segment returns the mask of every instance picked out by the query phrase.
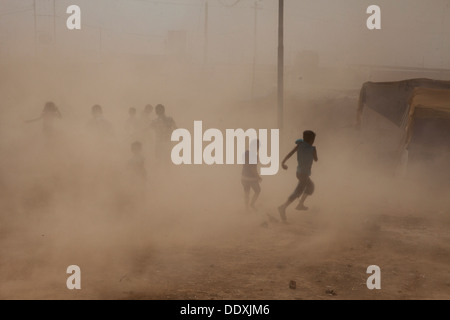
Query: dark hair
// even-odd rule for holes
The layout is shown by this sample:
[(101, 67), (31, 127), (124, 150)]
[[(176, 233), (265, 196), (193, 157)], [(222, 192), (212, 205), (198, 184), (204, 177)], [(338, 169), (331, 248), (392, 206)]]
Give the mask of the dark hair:
[(97, 104), (92, 107), (92, 112), (97, 112), (102, 113), (102, 107), (99, 105)]
[(135, 109), (137, 108), (132, 107), (130, 108), (129, 109), (129, 113), (131, 113), (135, 114), (137, 110)]
[(316, 136), (315, 132), (308, 130), (303, 132), (303, 140), (306, 142), (313, 143), (315, 139)]
[(55, 112), (57, 111), (57, 107), (56, 107), (55, 103), (51, 102), (47, 102), (44, 107), (44, 111), (47, 112)]
[(166, 113), (165, 112), (165, 108), (162, 104), (159, 104), (155, 107), (155, 111), (157, 115), (162, 114)]
[(149, 113), (153, 111), (153, 106), (151, 104), (147, 104), (144, 109), (144, 112), (148, 112)]

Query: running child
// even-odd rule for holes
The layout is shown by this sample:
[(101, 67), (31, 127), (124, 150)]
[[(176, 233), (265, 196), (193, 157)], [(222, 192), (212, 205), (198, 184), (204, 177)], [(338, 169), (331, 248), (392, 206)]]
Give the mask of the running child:
[(318, 162), (318, 159), (316, 147), (313, 147), (316, 136), (315, 132), (307, 130), (303, 134), (303, 139), (297, 140), (295, 148), (285, 157), (282, 163), (283, 170), (289, 169), (285, 163), (297, 152), (297, 159), (298, 163), (296, 175), (298, 180), (298, 184), (295, 190), (289, 197), (285, 203), (278, 208), (279, 213), (283, 222), (287, 222), (286, 210), (292, 202), (301, 197), (300, 201), (296, 208), (298, 210), (309, 210), (304, 204), (307, 197), (313, 194), (314, 190), (314, 184), (310, 178), (312, 165), (314, 161)]

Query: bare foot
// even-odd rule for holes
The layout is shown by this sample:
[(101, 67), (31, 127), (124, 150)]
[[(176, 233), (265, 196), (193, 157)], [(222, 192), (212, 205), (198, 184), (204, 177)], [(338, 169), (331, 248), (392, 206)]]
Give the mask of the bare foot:
[(296, 210), (303, 211), (305, 211), (309, 209), (308, 207), (304, 206), (304, 205), (299, 203), (296, 208)]

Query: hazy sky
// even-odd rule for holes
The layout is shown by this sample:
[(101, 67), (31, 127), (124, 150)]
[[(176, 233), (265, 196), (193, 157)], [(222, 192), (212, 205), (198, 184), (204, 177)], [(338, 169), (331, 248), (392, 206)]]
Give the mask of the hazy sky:
[[(450, 0), (370, 0), (285, 0), (285, 23), (287, 64), (300, 50), (314, 50), (318, 52), (322, 63), (401, 65), (450, 68)], [(162, 54), (166, 52), (167, 34), (169, 30), (185, 30), (187, 35), (187, 51), (195, 60), (201, 61), (203, 53), (205, 17), (205, 0), (56, 0), (56, 42), (58, 47), (69, 52), (93, 55), (115, 53)], [(208, 0), (209, 4), (209, 58), (211, 62), (232, 63), (251, 62), (253, 55), (255, 0), (242, 0), (232, 7), (236, 0)], [(30, 55), (34, 53), (34, 0), (0, 0), (0, 55)], [(260, 0), (258, 14), (258, 62), (268, 64), (275, 63), (277, 50), (277, 0)], [(37, 27), (40, 41), (52, 41), (53, 29), (53, 0), (37, 0)], [(82, 31), (69, 31), (65, 27), (67, 17), (66, 8), (72, 4), (78, 4), (82, 10)], [(366, 27), (366, 8), (374, 3), (382, 8), (382, 30), (369, 31)]]

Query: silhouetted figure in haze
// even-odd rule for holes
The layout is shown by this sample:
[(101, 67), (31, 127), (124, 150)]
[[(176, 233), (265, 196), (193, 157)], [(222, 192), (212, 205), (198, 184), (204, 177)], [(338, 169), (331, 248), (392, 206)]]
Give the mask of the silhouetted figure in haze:
[(151, 116), (152, 113), (154, 108), (153, 107), (151, 104), (147, 104), (144, 108), (143, 112), (142, 113), (142, 122), (145, 127), (149, 127), (150, 126), (152, 121)]
[(98, 138), (103, 139), (114, 139), (114, 130), (112, 124), (103, 117), (103, 111), (101, 105), (94, 105), (91, 110), (92, 115), (92, 119), (87, 123), (87, 129)]
[(136, 108), (130, 108), (128, 111), (129, 116), (126, 122), (125, 127), (126, 134), (127, 138), (131, 141), (136, 141), (134, 140), (138, 139), (140, 129), (140, 125), (139, 120), (136, 116), (137, 112)]
[(155, 132), (155, 145), (156, 157), (159, 162), (163, 161), (170, 158), (170, 151), (171, 136), (173, 131), (177, 128), (175, 122), (172, 117), (166, 116), (165, 111), (165, 107), (159, 103), (155, 108), (155, 110), (157, 117), (152, 123), (152, 127)]
[[(260, 194), (261, 190), (260, 183), (262, 179), (258, 171), (258, 160), (259, 144), (260, 146), (259, 140), (256, 140), (251, 143), (256, 144), (256, 154), (250, 157), (250, 151), (254, 148), (251, 148), (245, 152), (244, 156), (245, 158), (245, 163), (243, 166), (241, 177), (241, 182), (244, 189), (245, 205), (247, 211), (250, 207), (256, 210), (255, 204)], [(250, 194), (251, 189), (255, 192), (250, 203)], [(254, 161), (254, 164), (249, 163)], [(255, 156), (255, 159), (251, 159)]]
[(141, 116), (139, 120), (139, 139), (137, 139), (141, 141), (147, 146), (153, 146), (154, 144), (151, 115), (153, 112), (154, 107), (150, 104), (147, 104), (142, 112)]
[(301, 196), (300, 202), (296, 208), (298, 210), (309, 210), (304, 204), (307, 197), (313, 194), (314, 190), (314, 184), (310, 178), (311, 174), (311, 168), (314, 161), (318, 162), (317, 149), (313, 146), (316, 135), (313, 131), (305, 131), (303, 134), (303, 139), (297, 140), (295, 148), (285, 157), (282, 163), (283, 170), (288, 170), (288, 168), (285, 163), (291, 158), (293, 154), (297, 153), (297, 158), (298, 164), (296, 176), (299, 181), (297, 187), (285, 203), (281, 206), (278, 209), (281, 219), (286, 223), (286, 210), (289, 205)]
[(46, 138), (52, 138), (56, 136), (58, 132), (58, 128), (57, 123), (63, 118), (57, 106), (52, 102), (47, 102), (45, 105), (40, 117), (25, 122), (30, 123), (36, 122), (42, 120), (43, 126), (43, 133)]
[(147, 172), (145, 166), (145, 159), (142, 153), (142, 143), (138, 141), (136, 141), (131, 144), (132, 157), (129, 161), (128, 165), (133, 178), (137, 179), (143, 182), (147, 180)]

